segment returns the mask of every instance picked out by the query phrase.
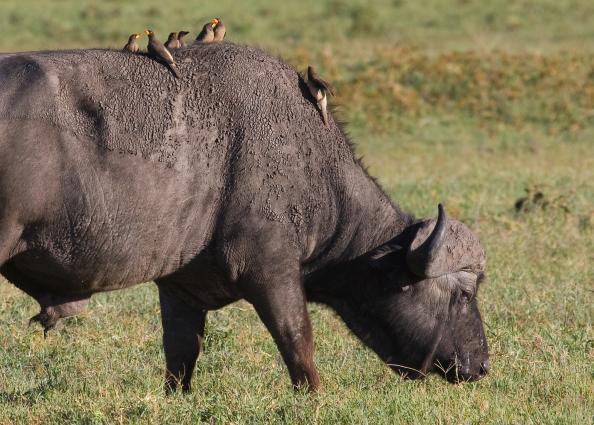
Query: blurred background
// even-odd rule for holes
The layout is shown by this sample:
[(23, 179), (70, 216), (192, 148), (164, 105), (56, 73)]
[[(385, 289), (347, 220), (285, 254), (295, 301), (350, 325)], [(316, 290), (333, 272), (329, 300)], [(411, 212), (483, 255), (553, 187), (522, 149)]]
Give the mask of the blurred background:
[(216, 16), (222, 17), (228, 29), (228, 41), (259, 46), (281, 57), (302, 71), (310, 63), (339, 88), (336, 103), (342, 118), (348, 121), (353, 129), (365, 128), (379, 134), (389, 132), (394, 128), (418, 127), (417, 122), (431, 126), (434, 118), (467, 118), (480, 127), (538, 127), (548, 133), (572, 139), (594, 122), (594, 93), (592, 59), (594, 48), (594, 3), (589, 0), (495, 0), (488, 3), (470, 0), (376, 0), (372, 1), (342, 0), (285, 2), (281, 4), (261, 0), (201, 2), (147, 0), (140, 2), (113, 0), (89, 1), (65, 0), (3, 0), (0, 6), (0, 27), (5, 32), (0, 42), (0, 52), (81, 48), (121, 48), (130, 34), (151, 27), (164, 41), (169, 32), (182, 29), (192, 31), (187, 39), (193, 39), (206, 21)]
[(129, 34), (151, 27), (163, 41), (170, 31), (188, 30), (192, 40), (205, 22), (219, 16), (227, 26), (227, 41), (259, 46), (303, 71), (309, 63), (334, 85), (337, 94), (331, 101), (356, 145), (357, 152), (395, 202), (419, 216), (435, 215), (437, 202), (444, 202), (449, 214), (465, 222), (479, 234), (488, 250), (488, 280), (479, 295), (492, 355), (492, 373), (482, 382), (452, 387), (438, 378), (409, 383), (395, 377), (350, 335), (326, 308), (311, 306), (316, 338), (316, 357), (326, 390), (315, 399), (293, 395), (275, 346), (249, 305), (241, 303), (210, 314), (205, 352), (194, 380), (199, 391), (186, 398), (164, 399), (160, 391), (162, 363), (157, 296), (151, 284), (125, 292), (94, 297), (89, 316), (73, 319), (46, 340), (22, 324), (37, 311), (34, 303), (7, 283), (0, 286), (0, 422), (51, 421), (55, 413), (87, 423), (115, 423), (127, 418), (144, 422), (183, 421), (322, 423), (592, 423), (594, 393), (594, 1), (590, 0), (344, 0), (279, 2), (218, 0), (213, 2), (159, 1), (2, 0), (0, 7), (0, 51), (123, 47)]
[(222, 16), (232, 29), (229, 35), (239, 42), (260, 44), (264, 46), (281, 48), (301, 46), (316, 50), (329, 45), (336, 46), (373, 39), (379, 44), (408, 40), (432, 49), (471, 48), (483, 51), (500, 48), (538, 51), (556, 49), (563, 47), (578, 48), (592, 47), (594, 5), (589, 0), (495, 0), (488, 2), (472, 0), (375, 0), (371, 1), (343, 0), (285, 2), (280, 4), (262, 0), (201, 2), (148, 0), (135, 2), (115, 0), (87, 1), (61, 0), (2, 0), (1, 25), (6, 34), (1, 43), (2, 50), (21, 50), (75, 47), (92, 47), (119, 46), (128, 33), (148, 26), (162, 34), (179, 27), (199, 30), (202, 23), (214, 16)]

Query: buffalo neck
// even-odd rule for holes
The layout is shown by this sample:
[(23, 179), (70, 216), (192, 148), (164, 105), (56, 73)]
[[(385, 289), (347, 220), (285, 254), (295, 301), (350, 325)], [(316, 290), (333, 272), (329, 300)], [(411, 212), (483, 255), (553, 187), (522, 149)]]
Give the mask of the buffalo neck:
[(401, 211), (399, 207), (394, 205), (375, 180), (368, 175), (358, 162), (354, 160), (351, 165), (342, 169), (341, 177), (337, 179), (334, 200), (336, 207), (337, 217), (328, 240), (326, 244), (315, 258), (304, 265), (304, 271), (306, 275), (337, 264), (343, 265), (354, 264), (351, 260), (355, 259), (369, 252), (397, 236), (415, 220), (412, 216)]

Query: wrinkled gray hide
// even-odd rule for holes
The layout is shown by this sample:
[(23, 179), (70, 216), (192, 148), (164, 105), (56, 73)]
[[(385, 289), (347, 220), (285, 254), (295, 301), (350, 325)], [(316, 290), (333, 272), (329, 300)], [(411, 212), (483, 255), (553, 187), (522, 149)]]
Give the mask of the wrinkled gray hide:
[[(427, 373), (438, 358), (472, 380), (486, 373), (487, 350), (475, 298), (470, 299), (471, 312), (463, 316), (450, 314), (463, 290), (463, 285), (436, 285), (436, 280), (464, 271), (472, 289), (485, 266), (471, 252), (482, 250), (477, 238), (469, 245), (470, 253), (427, 264), (407, 265), (408, 248), (427, 223), (416, 221), (393, 204), (353, 157), (349, 143), (331, 116), (326, 128), (302, 79), (291, 67), (255, 49), (219, 42), (173, 51), (182, 79), (176, 80), (164, 66), (143, 55), (104, 50), (21, 53), (0, 56), (0, 260), (2, 274), (40, 303), (42, 312), (33, 318), (49, 329), (61, 318), (81, 312), (92, 293), (123, 288), (152, 279), (159, 285), (169, 390), (180, 381), (186, 390), (202, 343), (206, 312), (243, 298), (252, 303), (277, 343), (295, 385), (319, 386), (319, 379), (313, 361), (312, 331), (305, 306), (307, 300), (330, 304), (356, 334), (388, 363), (395, 358)], [(424, 329), (404, 347), (395, 343), (405, 330)], [(443, 316), (449, 333), (434, 325), (435, 318)], [(402, 312), (422, 309), (426, 313), (401, 316)], [(377, 249), (388, 254), (378, 261)], [(442, 341), (457, 342), (446, 347)]]

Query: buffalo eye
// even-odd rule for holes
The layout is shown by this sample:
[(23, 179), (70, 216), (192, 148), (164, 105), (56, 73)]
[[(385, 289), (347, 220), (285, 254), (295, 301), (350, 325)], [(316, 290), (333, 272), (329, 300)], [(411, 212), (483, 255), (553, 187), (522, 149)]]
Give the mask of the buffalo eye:
[(462, 290), (460, 298), (461, 298), (462, 304), (466, 305), (467, 304), (472, 300), (473, 296), (473, 294), (467, 291)]

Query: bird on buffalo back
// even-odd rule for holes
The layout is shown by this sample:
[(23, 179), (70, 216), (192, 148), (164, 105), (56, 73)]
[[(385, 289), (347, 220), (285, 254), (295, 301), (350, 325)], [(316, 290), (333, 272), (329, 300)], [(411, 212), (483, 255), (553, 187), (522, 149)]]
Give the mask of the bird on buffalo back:
[(136, 53), (139, 51), (139, 47), (136, 41), (142, 35), (139, 33), (135, 33), (130, 35), (127, 43), (123, 48), (124, 51), (133, 52), (131, 53)]
[(307, 85), (310, 92), (316, 101), (319, 108), (321, 112), (324, 124), (328, 126), (327, 105), (327, 94), (333, 95), (333, 92), (331, 86), (317, 75), (311, 66), (308, 66), (307, 73)]
[(178, 38), (178, 34), (175, 32), (171, 32), (173, 33), (170, 33), (167, 40), (164, 45), (168, 50), (179, 48), (180, 44)]
[(176, 78), (180, 78), (179, 72), (178, 72), (176, 64), (173, 57), (167, 48), (163, 44), (162, 42), (158, 40), (152, 30), (147, 29), (145, 32), (148, 36), (149, 40), (147, 47), (147, 53), (152, 57), (165, 63), (169, 68)]
[(204, 25), (202, 30), (198, 35), (195, 41), (197, 43), (210, 43), (214, 41), (214, 33), (213, 28), (215, 27), (216, 23), (214, 19), (213, 20), (209, 22)]
[(179, 47), (182, 48), (187, 46), (187, 45), (183, 39), (189, 32), (187, 31), (179, 31), (178, 33), (178, 37)]
[(226, 32), (226, 28), (220, 19), (221, 18), (216, 18), (212, 21), (215, 21), (214, 34), (214, 40), (215, 42), (222, 41), (224, 40)]

